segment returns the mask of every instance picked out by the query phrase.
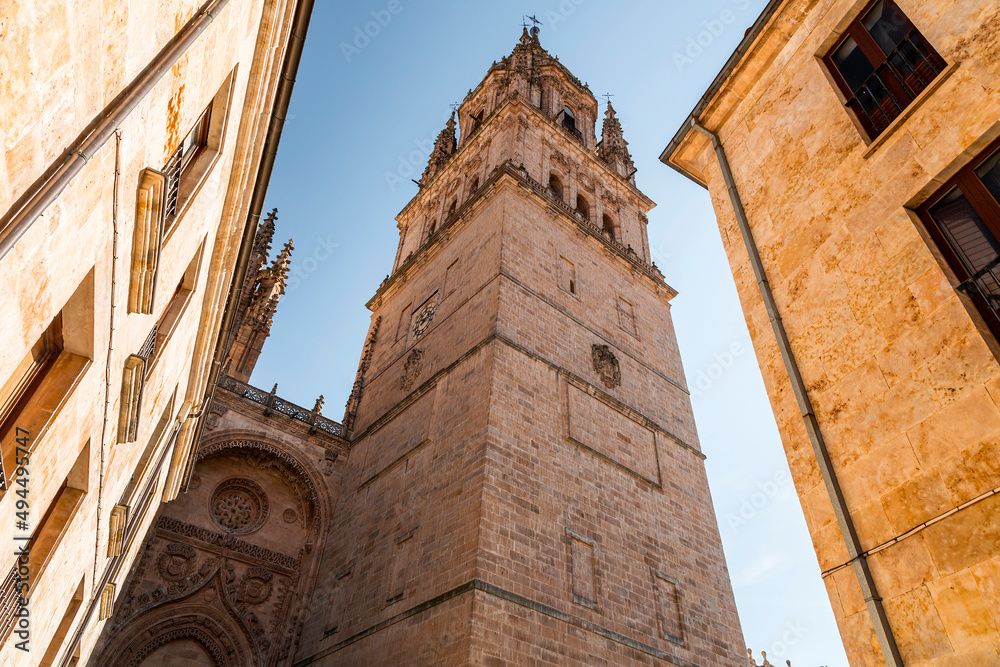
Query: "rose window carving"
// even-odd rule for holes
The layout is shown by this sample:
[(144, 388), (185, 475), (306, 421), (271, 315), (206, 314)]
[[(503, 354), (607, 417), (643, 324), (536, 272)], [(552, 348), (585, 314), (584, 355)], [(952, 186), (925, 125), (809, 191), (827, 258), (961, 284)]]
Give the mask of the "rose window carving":
[(235, 534), (246, 534), (258, 530), (267, 518), (268, 510), (268, 501), (265, 491), (255, 482), (245, 478), (232, 478), (221, 483), (212, 495), (211, 506), (212, 515), (217, 524), (229, 532)]

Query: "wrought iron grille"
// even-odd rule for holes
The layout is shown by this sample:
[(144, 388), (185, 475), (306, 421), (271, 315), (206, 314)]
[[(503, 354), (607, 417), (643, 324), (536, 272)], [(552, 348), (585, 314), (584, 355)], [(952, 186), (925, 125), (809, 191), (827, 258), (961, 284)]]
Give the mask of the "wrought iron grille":
[(158, 329), (158, 324), (155, 324), (151, 329), (147, 337), (137, 353), (137, 355), (147, 361), (154, 353), (156, 349), (156, 345)]
[(165, 220), (171, 220), (176, 216), (177, 210), (180, 177), (183, 164), (183, 149), (184, 147), (183, 142), (170, 157), (167, 162), (164, 168), (164, 172), (166, 183)]
[(917, 29), (912, 29), (899, 44), (862, 84), (847, 102), (847, 106), (856, 113), (873, 137), (881, 134), (934, 79), (944, 68), (945, 62), (929, 45)]
[(19, 608), (21, 581), (17, 573), (16, 563), (0, 586), (0, 641), (4, 640), (10, 633), (13, 628)]

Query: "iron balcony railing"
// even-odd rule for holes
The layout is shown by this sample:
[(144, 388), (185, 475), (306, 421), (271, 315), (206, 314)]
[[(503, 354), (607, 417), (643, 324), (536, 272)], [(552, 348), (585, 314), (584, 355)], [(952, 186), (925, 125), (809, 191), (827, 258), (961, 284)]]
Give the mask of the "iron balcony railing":
[(249, 400), (263, 405), (268, 410), (286, 415), (293, 419), (301, 421), (322, 431), (343, 438), (342, 426), (341, 424), (281, 398), (275, 395), (276, 387), (270, 393), (235, 379), (227, 375), (223, 375), (219, 383), (222, 388)]
[(933, 50), (917, 30), (913, 28), (881, 64), (875, 69), (847, 102), (847, 106), (859, 116), (873, 137), (881, 134), (934, 79), (944, 68), (945, 63)]

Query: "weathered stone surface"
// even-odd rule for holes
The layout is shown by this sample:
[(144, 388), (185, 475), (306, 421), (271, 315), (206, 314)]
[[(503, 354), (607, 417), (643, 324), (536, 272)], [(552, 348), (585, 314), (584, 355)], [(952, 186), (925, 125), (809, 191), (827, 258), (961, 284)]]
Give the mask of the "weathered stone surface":
[[(103, 590), (108, 604), (120, 603), (124, 578), (162, 497), (174, 496), (190, 460), (196, 414), (201, 408), (228, 288), (249, 206), (249, 197), (279, 74), (265, 62), (281, 55), (287, 42), (292, 1), (232, 0), (103, 145), (3, 258), (0, 279), (0, 386), (5, 385), (49, 324), (62, 311), (63, 353), (37, 393), (48, 402), (36, 411), (30, 403), (20, 424), (43, 424), (32, 436), (30, 498), (33, 529), (51, 506), (61, 508), (43, 528), (58, 537), (31, 590), (31, 652), (28, 658), (7, 639), (0, 648), (0, 664), (36, 664), (43, 659), (60, 661), (78, 647), (81, 665), (89, 660), (104, 625), (98, 609)], [(4, 2), (0, 41), (0, 213), (5, 214), (75, 142), (201, 8), (201, 0), (41, 2)], [(203, 171), (196, 180), (185, 178), (186, 202), (162, 246), (157, 265), (157, 289), (147, 312), (129, 312), (129, 286), (141, 172), (147, 168), (159, 171), (219, 91), (224, 93), (210, 128), (210, 149), (192, 163)], [(148, 367), (130, 436), (123, 443), (116, 438), (126, 358), (139, 353), (155, 324), (170, 313)], [(8, 491), (0, 500), (0, 540), (14, 545), (16, 495)], [(70, 513), (59, 501), (64, 485), (83, 494)], [(0, 576), (6, 578), (16, 561), (12, 548), (0, 555)], [(115, 542), (122, 535), (115, 506), (129, 504), (124, 542)], [(4, 436), (4, 459), (14, 451)], [(170, 303), (180, 285), (183, 299)], [(4, 614), (13, 601), (5, 592)]]
[[(871, 566), (907, 665), (1000, 664), (994, 621), (986, 622), (991, 599), (991, 565), (998, 552), (1000, 524), (991, 498), (950, 512), (1000, 485), (997, 451), (1000, 435), (998, 343), (980, 321), (969, 301), (955, 290), (954, 276), (913, 210), (1000, 134), (996, 121), (1000, 111), (1000, 8), (987, 0), (896, 3), (947, 63), (942, 75), (906, 117), (870, 143), (846, 113), (821, 60), (867, 3), (847, 0), (799, 0), (784, 3), (699, 118), (701, 123), (721, 137), (771, 286), (863, 548), (877, 547), (929, 521), (933, 524), (877, 552)], [(822, 569), (844, 564), (847, 554), (814, 465), (785, 369), (768, 322), (715, 155), (705, 137), (692, 130), (669, 159), (708, 186), (766, 386)], [(852, 665), (881, 664), (882, 659), (867, 612), (860, 610), (839, 569), (827, 586)], [(975, 572), (983, 572), (985, 588), (970, 584)]]

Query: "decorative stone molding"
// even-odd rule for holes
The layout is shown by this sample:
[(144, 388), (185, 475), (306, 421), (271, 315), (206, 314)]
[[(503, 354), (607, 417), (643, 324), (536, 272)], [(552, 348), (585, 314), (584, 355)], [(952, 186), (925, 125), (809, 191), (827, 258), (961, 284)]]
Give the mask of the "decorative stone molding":
[(197, 453), (198, 461), (231, 453), (246, 456), (247, 460), (259, 468), (273, 466), (289, 483), (299, 496), (303, 504), (303, 511), (306, 518), (306, 525), (317, 531), (319, 524), (315, 520), (321, 506), (316, 482), (303, 465), (288, 453), (270, 444), (246, 439), (222, 440), (203, 447)]
[(99, 604), (99, 620), (104, 620), (112, 617), (115, 592), (115, 583), (108, 583), (102, 591)]
[(131, 259), (128, 308), (129, 313), (151, 314), (153, 310), (153, 302), (164, 224), (166, 181), (165, 174), (149, 168), (142, 170), (139, 178)]
[[(752, 667), (775, 667), (774, 663), (770, 663), (766, 656), (766, 651), (761, 651), (761, 655), (764, 662), (760, 665), (757, 665), (756, 661), (753, 656), (752, 649), (748, 648), (747, 652), (749, 660), (749, 665)], [(791, 663), (790, 660), (786, 660), (786, 667), (791, 667)]]
[(233, 534), (246, 534), (254, 532), (260, 528), (267, 519), (269, 508), (268, 498), (263, 488), (252, 480), (245, 478), (230, 478), (219, 484), (213, 493), (211, 501), (211, 511), (213, 518), (218, 525)]
[(125, 531), (127, 523), (128, 505), (117, 504), (112, 508), (109, 521), (108, 558), (112, 558), (118, 556), (122, 553)]
[(196, 563), (196, 550), (189, 545), (181, 543), (170, 543), (165, 551), (157, 560), (156, 565), (157, 571), (162, 579), (167, 582), (178, 582), (188, 578), (194, 571)]
[(592, 359), (594, 371), (598, 374), (606, 388), (615, 388), (621, 385), (621, 374), (618, 360), (607, 345), (602, 345), (594, 344), (592, 347)]
[(117, 437), (117, 441), (121, 443), (130, 443), (136, 440), (138, 431), (142, 392), (144, 386), (146, 361), (143, 357), (136, 355), (130, 355), (126, 361), (123, 373)]
[(409, 354), (404, 364), (403, 372), (400, 382), (400, 386), (403, 391), (410, 391), (422, 370), (422, 359), (424, 352), (423, 350), (414, 348)]
[(243, 574), (240, 581), (240, 589), (241, 598), (246, 604), (257, 605), (264, 603), (268, 598), (272, 591), (272, 581), (273, 575), (268, 569), (258, 566), (254, 566), (247, 569)]
[(216, 548), (224, 548), (252, 559), (291, 571), (298, 567), (300, 559), (276, 552), (266, 548), (246, 542), (238, 538), (228, 535), (224, 535), (167, 517), (160, 517), (157, 522), (157, 529), (165, 532), (190, 538)]

